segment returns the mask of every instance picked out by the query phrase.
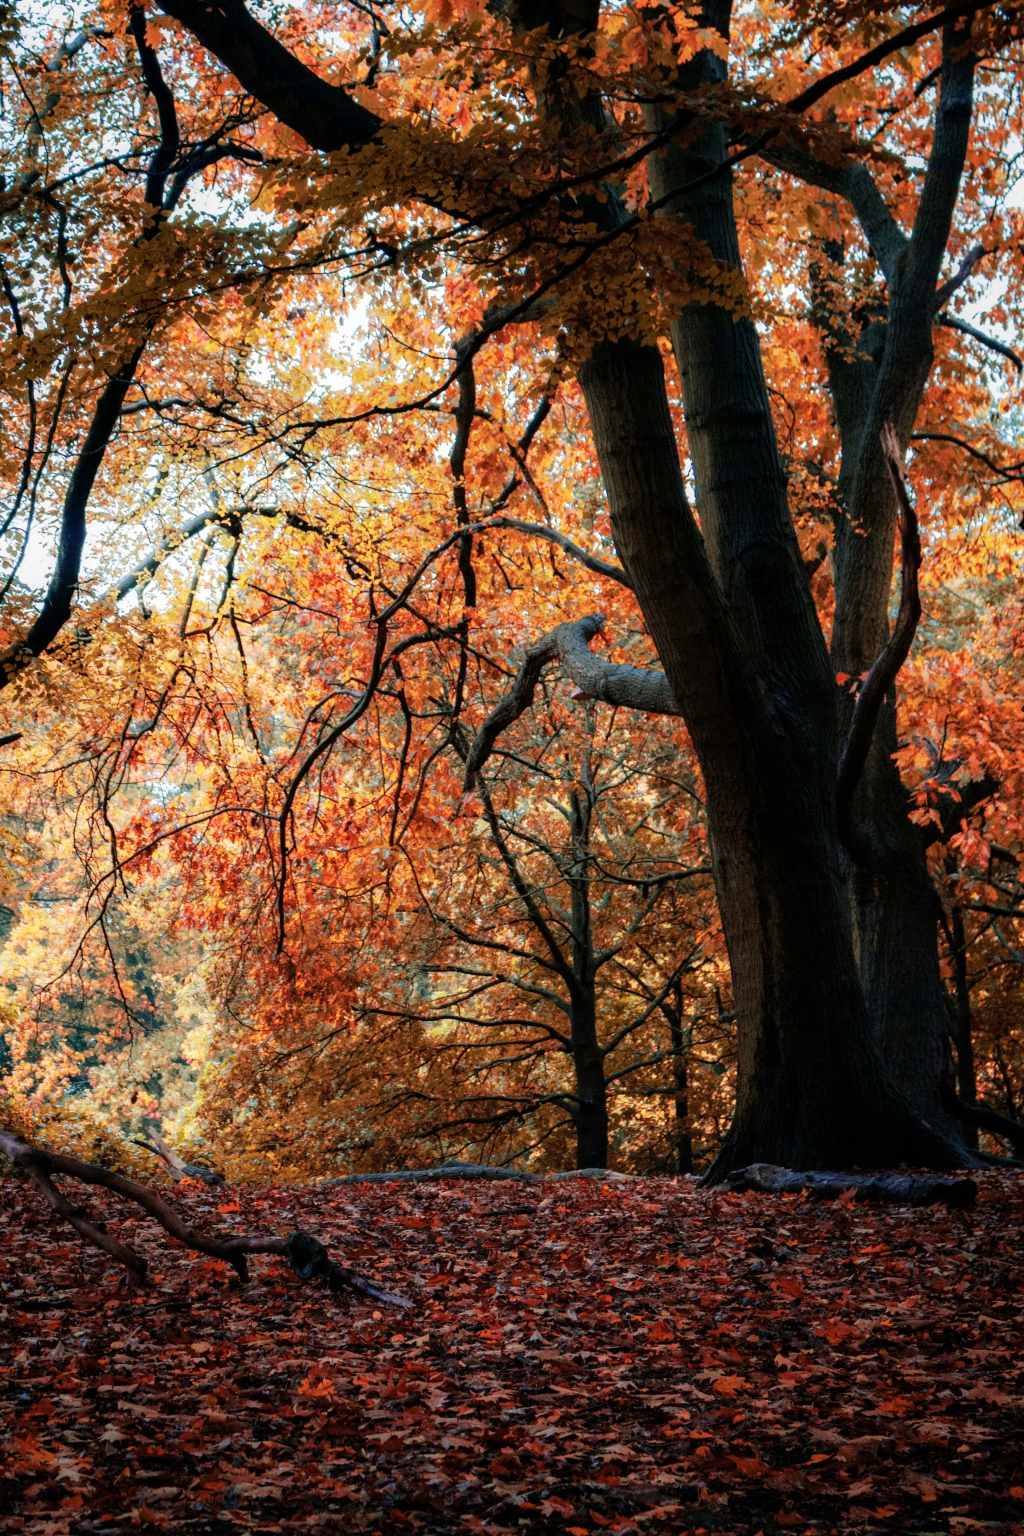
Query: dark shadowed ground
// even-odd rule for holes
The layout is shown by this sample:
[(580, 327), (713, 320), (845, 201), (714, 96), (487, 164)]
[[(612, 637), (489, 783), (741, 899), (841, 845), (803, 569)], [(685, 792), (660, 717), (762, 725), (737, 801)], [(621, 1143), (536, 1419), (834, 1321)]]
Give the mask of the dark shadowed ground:
[(702, 1193), (689, 1181), (584, 1182), (209, 1189), (183, 1185), (169, 1197), (206, 1229), (288, 1234), (297, 1225), (331, 1243), (333, 1255), (417, 1302), (406, 1314), (299, 1282), (279, 1259), (255, 1258), (252, 1284), (242, 1291), (226, 1267), (172, 1246), (146, 1217), (125, 1216), (112, 1196), (83, 1193), (84, 1202), (150, 1257), (154, 1283), (145, 1293), (123, 1290), (113, 1263), (52, 1222), (33, 1187), (11, 1179), (0, 1185), (3, 1447), (0, 1529), (29, 1536), (168, 1531), (550, 1532), (735, 1533), (817, 1532), (1024, 1533), (1024, 1298), (1021, 1293), (1024, 1176), (987, 1174), (973, 1212), (814, 1203), (806, 1198)]

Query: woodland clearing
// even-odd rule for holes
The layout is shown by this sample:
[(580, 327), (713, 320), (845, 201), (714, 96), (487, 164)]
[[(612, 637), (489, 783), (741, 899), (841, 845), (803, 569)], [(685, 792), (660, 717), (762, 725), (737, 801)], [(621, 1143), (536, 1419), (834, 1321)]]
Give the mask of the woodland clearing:
[(1017, 1173), (982, 1173), (973, 1210), (914, 1209), (702, 1190), (691, 1179), (553, 1180), (523, 1188), (507, 1183), (209, 1188), (185, 1182), (172, 1195), (183, 1216), (208, 1231), (306, 1229), (416, 1306), (405, 1313), (301, 1283), (278, 1259), (258, 1257), (244, 1289), (225, 1266), (177, 1248), (102, 1192), (88, 1201), (152, 1259), (152, 1287), (125, 1291), (109, 1261), (54, 1225), (36, 1190), (15, 1179), (3, 1183), (3, 1404), (11, 1421), (4, 1529), (22, 1536), (95, 1536), (161, 1527), (170, 1531), (562, 1532), (815, 1533), (1023, 1531), (1020, 1246), (1024, 1183)]

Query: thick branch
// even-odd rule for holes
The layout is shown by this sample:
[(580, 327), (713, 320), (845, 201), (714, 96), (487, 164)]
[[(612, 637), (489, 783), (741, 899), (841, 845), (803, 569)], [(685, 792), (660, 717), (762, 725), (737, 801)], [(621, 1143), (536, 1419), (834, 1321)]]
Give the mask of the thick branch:
[[(475, 417), (476, 403), (476, 384), (472, 356), (468, 350), (472, 336), (455, 344), (456, 361), (461, 364), (456, 375), (458, 394), (455, 416), (457, 431), (450, 454), (450, 463), (453, 479), (453, 500), (459, 525), (465, 527), (469, 521), (465, 479), (466, 458)], [(473, 536), (468, 532), (461, 540), (459, 548), (459, 569), (463, 585), (465, 609), (475, 608), (477, 599), (476, 578), (473, 562)]]
[(148, 1139), (134, 1139), (134, 1144), (141, 1147), (160, 1159), (170, 1176), (176, 1183), (185, 1178), (192, 1178), (213, 1186), (223, 1185), (225, 1181), (224, 1176), (207, 1167), (186, 1163), (170, 1146), (160, 1133), (151, 1130)]
[(911, 46), (925, 36), (991, 7), (995, 0), (963, 0), (963, 2), (938, 12), (886, 39), (845, 66), (822, 77), (788, 103), (790, 110), (803, 112), (839, 85), (866, 72), (897, 51)]
[(836, 802), (838, 827), (843, 843), (854, 857), (854, 840), (850, 818), (853, 796), (866, 762), (878, 716), (885, 698), (910, 650), (921, 614), (918, 580), (921, 558), (920, 540), (916, 515), (907, 491), (899, 442), (894, 429), (887, 426), (881, 435), (882, 448), (898, 502), (901, 539), (901, 601), (891, 637), (870, 671), (860, 690), (852, 717), (849, 734), (839, 765)]
[(134, 6), (131, 12), (129, 26), (136, 43), (145, 84), (152, 95), (157, 109), (160, 128), (160, 141), (147, 169), (145, 200), (155, 213), (164, 211), (167, 177), (180, 149), (180, 134), (173, 94), (164, 79), (157, 54), (147, 41), (145, 13), (140, 6)]
[(910, 243), (891, 212), (870, 171), (860, 162), (837, 166), (817, 159), (811, 154), (794, 146), (770, 144), (760, 150), (761, 158), (785, 173), (843, 198), (852, 205), (874, 257), (891, 284), (895, 279), (899, 261)]
[(951, 20), (943, 32), (943, 61), (932, 145), (911, 237), (909, 271), (905, 279), (916, 302), (934, 304), (942, 290), (937, 285), (963, 175), (972, 118), (975, 57), (964, 49), (970, 37), (970, 21), (958, 26)]
[(86, 515), (89, 498), (102, 461), (117, 425), (123, 403), (146, 345), (145, 340), (138, 344), (109, 380), (101, 394), (82, 448), (77, 458), (64, 501), (56, 563), (41, 607), (25, 639), (0, 654), (0, 688), (4, 687), (33, 658), (41, 655), (69, 620), (78, 583), (86, 533)]
[(604, 615), (598, 614), (558, 625), (528, 650), (511, 689), (486, 719), (471, 746), (466, 761), (465, 790), (471, 789), (478, 773), (490, 755), (500, 734), (531, 707), (539, 679), (548, 663), (558, 662), (581, 695), (614, 705), (662, 715), (681, 715), (664, 672), (605, 662), (590, 650), (589, 642), (603, 629)]
[(343, 89), (327, 83), (292, 54), (250, 14), (241, 0), (220, 0), (216, 6), (201, 0), (161, 0), (161, 9), (181, 23), (235, 76), (243, 88), (303, 137), (313, 148), (326, 151), (360, 148), (373, 140), (382, 124), (375, 115), (353, 102)]
[(939, 311), (968, 279), (978, 262), (985, 253), (984, 246), (979, 244), (971, 248), (967, 253), (953, 276), (937, 288), (933, 300), (933, 309)]
[(954, 1084), (949, 1076), (944, 1075), (940, 1082), (940, 1100), (945, 1111), (961, 1122), (989, 1132), (1010, 1143), (1017, 1158), (1024, 1158), (1024, 1125), (978, 1103), (965, 1103), (958, 1095)]

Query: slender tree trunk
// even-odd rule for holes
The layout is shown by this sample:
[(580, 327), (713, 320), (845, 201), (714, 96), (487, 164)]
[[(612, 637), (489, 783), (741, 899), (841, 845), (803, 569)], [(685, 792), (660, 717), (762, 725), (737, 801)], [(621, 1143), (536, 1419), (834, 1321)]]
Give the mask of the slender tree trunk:
[(670, 1016), (670, 1035), (672, 1051), (672, 1067), (675, 1091), (674, 1098), (674, 1137), (676, 1172), (681, 1175), (693, 1173), (693, 1149), (689, 1118), (687, 1053), (680, 1008), (673, 1007)]
[(606, 1168), (608, 1164), (608, 1128), (607, 1095), (603, 1058), (598, 1047), (593, 1015), (589, 1019), (579, 1018), (574, 1008), (572, 1023), (573, 1053), (577, 1102), (575, 1114), (576, 1144), (576, 1164), (578, 1168)]
[(605, 1059), (598, 1039), (596, 977), (590, 897), (590, 845), (591, 805), (585, 794), (573, 792), (571, 798), (571, 838), (572, 860), (570, 871), (572, 968), (574, 983), (571, 993), (571, 1036), (577, 1103), (575, 1119), (577, 1138), (577, 1168), (606, 1168), (608, 1161), (608, 1125)]
[[(951, 925), (952, 955), (954, 970), (954, 997), (951, 1002), (955, 1012), (955, 1027), (952, 1032), (956, 1049), (958, 1094), (963, 1103), (972, 1107), (977, 1101), (977, 1081), (973, 1042), (972, 1015), (967, 965), (967, 943), (963, 912), (959, 906), (954, 906)], [(968, 1130), (969, 1145), (977, 1146), (977, 1129)]]

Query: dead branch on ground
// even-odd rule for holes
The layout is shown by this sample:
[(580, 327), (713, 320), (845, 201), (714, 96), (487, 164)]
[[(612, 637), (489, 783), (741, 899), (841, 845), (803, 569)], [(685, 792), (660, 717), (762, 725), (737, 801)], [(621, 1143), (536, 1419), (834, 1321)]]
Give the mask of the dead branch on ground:
[(71, 1224), (85, 1241), (106, 1252), (124, 1267), (135, 1284), (145, 1285), (147, 1265), (145, 1258), (106, 1232), (104, 1224), (91, 1220), (87, 1212), (67, 1198), (52, 1180), (62, 1174), (109, 1190), (141, 1206), (173, 1238), (191, 1250), (231, 1264), (243, 1285), (248, 1282), (248, 1254), (269, 1254), (284, 1257), (300, 1278), (324, 1277), (333, 1291), (349, 1288), (374, 1299), (407, 1308), (413, 1303), (386, 1291), (364, 1277), (327, 1259), (327, 1249), (309, 1234), (295, 1232), (289, 1239), (240, 1235), (221, 1240), (208, 1237), (187, 1224), (157, 1193), (115, 1172), (80, 1159), (35, 1148), (18, 1136), (0, 1130), (0, 1150), (31, 1179), (52, 1209)]

